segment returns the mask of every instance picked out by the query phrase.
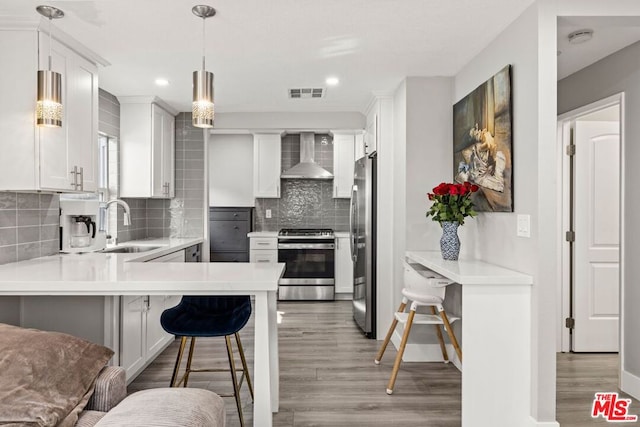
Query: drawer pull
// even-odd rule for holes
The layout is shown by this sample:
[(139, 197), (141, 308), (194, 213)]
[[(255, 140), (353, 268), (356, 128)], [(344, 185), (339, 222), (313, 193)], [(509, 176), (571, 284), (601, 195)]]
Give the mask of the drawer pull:
[(258, 245), (269, 245), (269, 243), (267, 242), (257, 242)]
[(270, 262), (270, 260), (264, 259), (260, 259), (262, 260), (257, 260), (258, 263), (266, 263)]

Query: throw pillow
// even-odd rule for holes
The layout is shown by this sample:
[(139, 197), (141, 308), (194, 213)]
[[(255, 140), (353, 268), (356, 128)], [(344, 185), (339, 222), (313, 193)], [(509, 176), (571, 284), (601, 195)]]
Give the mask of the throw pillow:
[(42, 331), (33, 329), (27, 329), (0, 323), (0, 425), (16, 426), (59, 427), (73, 426), (77, 419), (77, 415), (87, 402), (99, 372), (113, 355), (113, 351), (107, 348), (64, 333)]

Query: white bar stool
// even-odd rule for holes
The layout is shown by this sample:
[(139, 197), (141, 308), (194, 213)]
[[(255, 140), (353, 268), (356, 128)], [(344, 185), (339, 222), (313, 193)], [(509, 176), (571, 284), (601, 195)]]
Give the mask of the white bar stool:
[[(399, 369), (410, 331), (413, 324), (431, 324), (435, 326), (445, 364), (449, 362), (449, 360), (440, 325), (445, 329), (460, 361), (462, 361), (462, 353), (452, 328), (450, 324), (461, 318), (447, 315), (442, 305), (445, 297), (446, 286), (454, 282), (430, 270), (417, 270), (403, 258), (404, 278), (405, 286), (402, 290), (403, 298), (380, 349), (375, 359), (375, 364), (379, 364), (396, 327), (399, 322), (405, 325), (404, 331), (395, 361), (390, 379), (386, 390), (387, 394), (392, 394)], [(430, 306), (432, 314), (415, 314), (418, 306)], [(410, 309), (408, 313), (404, 311), (409, 301), (411, 301)]]

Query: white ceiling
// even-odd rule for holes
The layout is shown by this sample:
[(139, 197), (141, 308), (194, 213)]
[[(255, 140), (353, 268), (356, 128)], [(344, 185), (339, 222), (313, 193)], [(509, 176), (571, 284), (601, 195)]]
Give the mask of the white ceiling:
[[(203, 1), (217, 9), (217, 15), (207, 21), (207, 69), (216, 75), (216, 112), (364, 111), (374, 91), (393, 91), (405, 76), (450, 76), (455, 74), (534, 1), (532, 0), (175, 0), (49, 0), (1, 0), (0, 15), (36, 16), (35, 6), (44, 2), (64, 10), (67, 16), (54, 24), (109, 61), (112, 65), (100, 70), (100, 86), (115, 95), (157, 95), (181, 111), (190, 111), (192, 71), (201, 67), (201, 20), (192, 14), (191, 7)], [(287, 89), (301, 87), (324, 87), (328, 75), (340, 78), (339, 86), (327, 88), (326, 98), (294, 100), (287, 99)], [(153, 82), (158, 76), (170, 80), (169, 87), (157, 87)]]
[[(558, 49), (560, 53), (558, 57), (558, 79), (561, 79), (623, 48), (640, 40), (640, 17), (563, 17), (558, 19)], [(568, 42), (568, 34), (581, 29), (593, 29), (593, 38), (587, 42), (573, 45)]]
[[(100, 87), (116, 95), (158, 95), (178, 110), (190, 111), (192, 71), (201, 67), (202, 21), (191, 13), (191, 7), (204, 1), (217, 9), (217, 15), (207, 21), (207, 69), (216, 75), (216, 111), (223, 112), (363, 111), (374, 92), (392, 92), (405, 76), (453, 76), (534, 1), (528, 0), (162, 0), (1, 0), (0, 15), (38, 17), (34, 7), (40, 4), (51, 4), (64, 10), (67, 16), (54, 24), (112, 63), (100, 71)], [(640, 17), (571, 17), (558, 19), (558, 78), (562, 78), (640, 39)], [(324, 99), (287, 99), (287, 88), (326, 87), (325, 80), (330, 75), (340, 78), (339, 86), (328, 87)], [(570, 32), (584, 28), (594, 29), (594, 39), (586, 44), (569, 45), (566, 37)], [(170, 80), (169, 87), (158, 87), (153, 82), (158, 76)]]

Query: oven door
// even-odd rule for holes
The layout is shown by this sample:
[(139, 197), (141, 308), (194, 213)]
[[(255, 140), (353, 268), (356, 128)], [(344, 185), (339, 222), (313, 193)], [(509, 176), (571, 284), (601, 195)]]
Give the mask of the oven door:
[(278, 261), (286, 264), (284, 275), (280, 281), (280, 285), (334, 285), (335, 281), (335, 242), (307, 242), (298, 240), (289, 242), (285, 241), (278, 244)]

